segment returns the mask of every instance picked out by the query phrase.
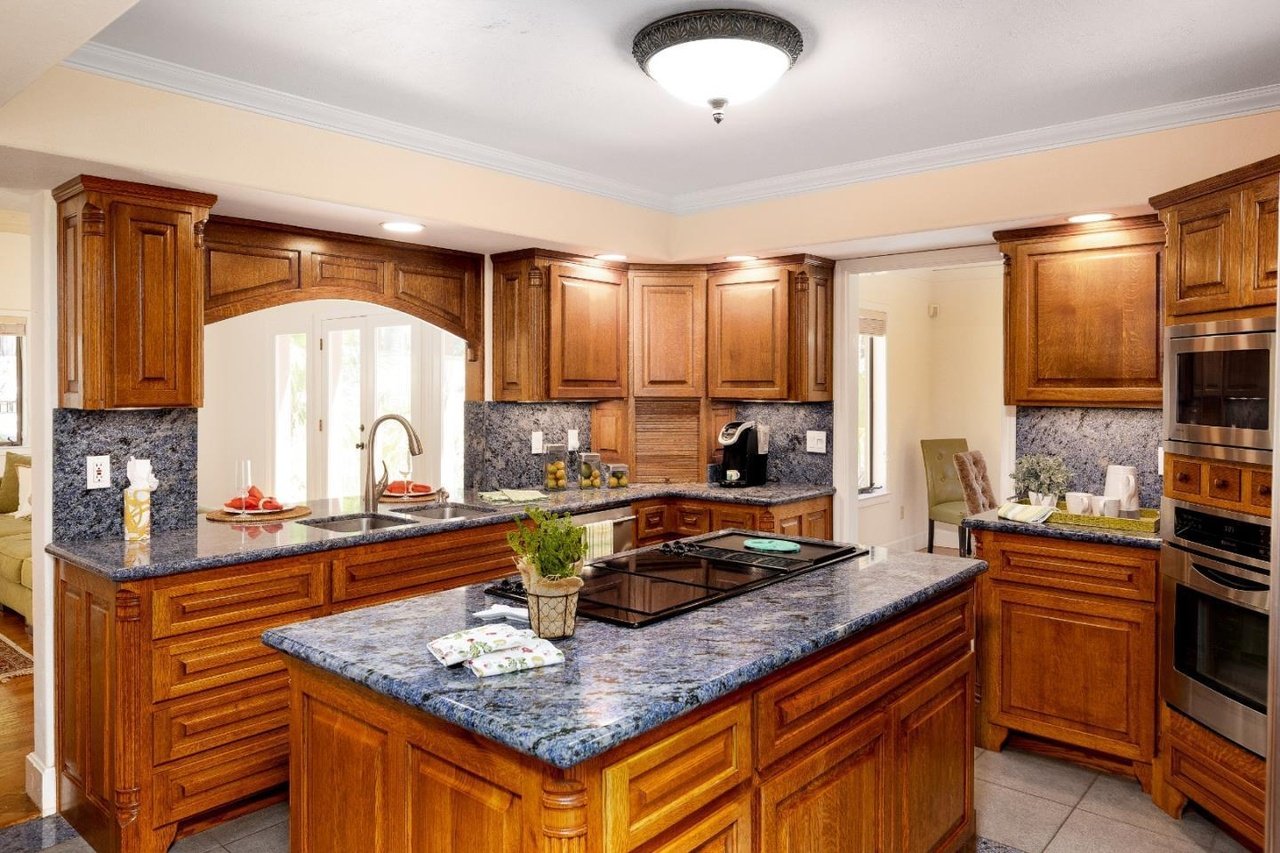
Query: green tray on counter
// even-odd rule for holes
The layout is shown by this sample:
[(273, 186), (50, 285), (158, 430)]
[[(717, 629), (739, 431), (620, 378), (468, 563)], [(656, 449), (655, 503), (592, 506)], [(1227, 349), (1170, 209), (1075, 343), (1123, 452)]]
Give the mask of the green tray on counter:
[[(1067, 513), (1065, 509), (1065, 501), (1058, 501), (1058, 510), (1043, 523), (1094, 528), (1122, 532), (1139, 533), (1153, 535), (1158, 533), (1160, 517), (1158, 509), (1140, 508), (1138, 518), (1112, 517)], [(1030, 504), (1025, 500), (1018, 503)]]

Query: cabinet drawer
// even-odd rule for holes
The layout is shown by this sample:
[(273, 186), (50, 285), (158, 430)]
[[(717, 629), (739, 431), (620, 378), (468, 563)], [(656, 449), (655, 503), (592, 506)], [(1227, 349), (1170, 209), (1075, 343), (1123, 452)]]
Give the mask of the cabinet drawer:
[(317, 611), (308, 613), (297, 613), (252, 625), (224, 631), (215, 635), (164, 641), (154, 644), (152, 654), (153, 701), (163, 701), (237, 683), (283, 671), (284, 665), (279, 654), (261, 642), (261, 634), (269, 627), (318, 615)]
[(1221, 738), (1188, 718), (1166, 706), (1163, 710), (1164, 755), (1171, 784), (1258, 846), (1263, 847), (1266, 804), (1265, 794), (1266, 774), (1263, 760)]
[(712, 514), (712, 529), (716, 530), (733, 529), (741, 529), (751, 531), (758, 529), (758, 515), (754, 510), (738, 506), (716, 507)]
[(1248, 474), (1248, 503), (1253, 507), (1263, 510), (1269, 510), (1271, 506), (1271, 475), (1270, 471), (1250, 470)]
[(268, 563), (246, 575), (209, 578), (156, 589), (152, 594), (152, 636), (157, 639), (318, 607), (324, 603), (324, 586), (327, 561), (308, 560), (294, 562)]
[(686, 728), (604, 768), (602, 778), (605, 813), (604, 850), (609, 851), (627, 851), (667, 830), (697, 810), (699, 804), (709, 802), (752, 777), (750, 702), (743, 701), (712, 714)]
[(1078, 592), (1150, 603), (1155, 601), (1158, 570), (1158, 551), (1115, 546), (1081, 546), (1075, 543), (1050, 544), (1046, 541), (1026, 541), (1027, 537), (1012, 538), (998, 537), (998, 551), (988, 557), (991, 561), (989, 576), (991, 580), (1056, 590)]
[(754, 696), (757, 730), (756, 754), (762, 771), (783, 757), (839, 725), (914, 676), (969, 651), (975, 625), (972, 595), (967, 593), (933, 604), (878, 632), (836, 650), (757, 691)]
[(1197, 496), (1201, 495), (1201, 471), (1202, 467), (1200, 463), (1178, 459), (1170, 459), (1169, 464), (1170, 472), (1168, 478), (1170, 492), (1176, 495)]
[(363, 606), (373, 601), (394, 599), (431, 591), (437, 591), (498, 578), (512, 573), (511, 550), (505, 539), (513, 525), (497, 524), (448, 534), (440, 534), (439, 540), (410, 540), (336, 551), (333, 563), (332, 599), (335, 605), (360, 599)]
[(289, 737), (287, 729), (175, 762), (157, 769), (153, 777), (153, 802), (156, 827), (182, 820), (231, 803), (289, 781)]
[(1237, 502), (1241, 500), (1242, 490), (1242, 469), (1233, 466), (1212, 464), (1207, 466), (1207, 495), (1218, 500)]
[(282, 673), (228, 688), (212, 690), (183, 699), (156, 710), (152, 715), (154, 763), (160, 764), (289, 727), (289, 690), (287, 677)]
[(666, 504), (658, 504), (654, 505), (636, 505), (637, 525), (637, 537), (640, 542), (665, 535), (667, 531), (667, 516), (668, 510)]
[(675, 532), (682, 536), (687, 536), (707, 533), (710, 528), (710, 512), (709, 508), (686, 505), (676, 505), (673, 510)]
[(740, 795), (720, 806), (699, 815), (684, 828), (652, 844), (640, 849), (645, 853), (749, 853), (752, 849), (752, 796)]

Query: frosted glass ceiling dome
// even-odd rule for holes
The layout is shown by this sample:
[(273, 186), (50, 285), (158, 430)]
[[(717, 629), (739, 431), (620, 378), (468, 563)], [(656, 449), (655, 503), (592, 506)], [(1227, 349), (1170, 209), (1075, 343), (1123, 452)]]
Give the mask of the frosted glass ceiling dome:
[(636, 36), (633, 43), (633, 56), (644, 71), (677, 98), (693, 104), (710, 106), (716, 123), (722, 122), (725, 106), (747, 102), (767, 90), (792, 66), (803, 50), (803, 39), (798, 29), (788, 21), (769, 14), (751, 11), (718, 9), (686, 12), (664, 18), (647, 25)]

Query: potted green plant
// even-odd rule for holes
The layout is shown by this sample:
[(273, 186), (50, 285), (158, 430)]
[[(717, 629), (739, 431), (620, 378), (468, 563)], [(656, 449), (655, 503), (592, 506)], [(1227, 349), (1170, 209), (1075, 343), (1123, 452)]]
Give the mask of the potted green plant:
[(578, 594), (584, 582), (580, 576), (586, 551), (585, 529), (574, 524), (568, 512), (559, 516), (530, 505), (526, 510), (530, 523), (518, 522), (516, 530), (508, 534), (507, 540), (515, 555), (515, 561), (527, 592), (531, 627), (539, 637), (550, 639), (572, 636), (575, 629)]
[(1056, 507), (1060, 495), (1070, 483), (1072, 475), (1062, 459), (1056, 456), (1043, 454), (1029, 454), (1018, 458), (1015, 464), (1013, 479), (1019, 494), (1027, 494), (1031, 505)]

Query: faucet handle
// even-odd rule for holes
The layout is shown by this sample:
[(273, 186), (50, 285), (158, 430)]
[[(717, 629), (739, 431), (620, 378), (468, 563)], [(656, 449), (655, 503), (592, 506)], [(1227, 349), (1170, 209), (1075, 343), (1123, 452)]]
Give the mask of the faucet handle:
[(449, 492), (443, 488), (441, 488), (436, 491), (435, 502), (439, 505), (447, 504), (450, 498)]
[(374, 500), (375, 504), (379, 501), (386, 490), (389, 483), (389, 473), (386, 461), (382, 459), (382, 473), (375, 483), (374, 488)]

